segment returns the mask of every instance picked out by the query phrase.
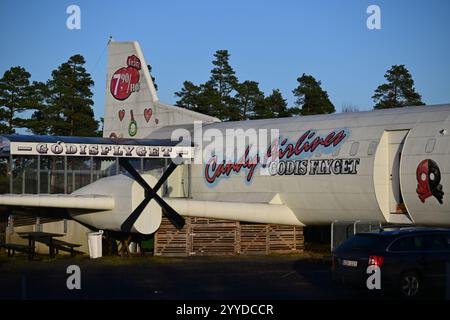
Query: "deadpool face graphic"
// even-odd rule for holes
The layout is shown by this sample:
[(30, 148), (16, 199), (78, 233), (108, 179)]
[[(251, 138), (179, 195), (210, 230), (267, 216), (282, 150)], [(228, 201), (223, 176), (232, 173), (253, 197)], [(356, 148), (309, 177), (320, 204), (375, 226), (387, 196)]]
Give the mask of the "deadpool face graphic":
[(443, 196), (444, 194), (442, 185), (440, 183), (441, 179), (441, 175), (439, 167), (435, 161), (427, 159), (420, 162), (418, 166), (416, 171), (416, 175), (418, 183), (417, 189), (417, 193), (423, 204), (428, 197), (433, 196), (437, 199), (440, 204), (443, 204)]

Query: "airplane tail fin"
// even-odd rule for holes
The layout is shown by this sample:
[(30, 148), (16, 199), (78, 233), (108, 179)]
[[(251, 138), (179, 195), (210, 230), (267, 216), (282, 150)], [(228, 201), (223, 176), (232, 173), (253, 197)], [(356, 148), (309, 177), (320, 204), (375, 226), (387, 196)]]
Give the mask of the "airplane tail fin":
[(161, 127), (169, 125), (190, 124), (195, 121), (212, 122), (218, 122), (218, 119), (182, 108), (165, 104), (160, 102), (144, 57), (138, 42), (120, 42), (110, 41), (108, 47), (108, 64), (106, 93), (103, 137), (132, 138), (145, 138), (153, 131)]

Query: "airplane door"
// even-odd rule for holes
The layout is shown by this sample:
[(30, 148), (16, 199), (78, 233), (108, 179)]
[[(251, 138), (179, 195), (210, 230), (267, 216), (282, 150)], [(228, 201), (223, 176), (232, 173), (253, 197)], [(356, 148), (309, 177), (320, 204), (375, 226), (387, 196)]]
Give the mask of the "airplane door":
[(387, 222), (396, 223), (411, 223), (411, 220), (404, 204), (402, 194), (401, 185), (400, 166), (402, 158), (402, 152), (405, 140), (410, 130), (394, 130), (392, 131), (385, 131), (382, 136), (378, 145), (374, 161), (374, 184), (376, 197), (381, 210)]
[(400, 167), (401, 155), (405, 140), (409, 130), (402, 130), (400, 131), (389, 131), (388, 133), (389, 175), (389, 210), (391, 214), (402, 214), (406, 213), (406, 209), (404, 205), (400, 187)]

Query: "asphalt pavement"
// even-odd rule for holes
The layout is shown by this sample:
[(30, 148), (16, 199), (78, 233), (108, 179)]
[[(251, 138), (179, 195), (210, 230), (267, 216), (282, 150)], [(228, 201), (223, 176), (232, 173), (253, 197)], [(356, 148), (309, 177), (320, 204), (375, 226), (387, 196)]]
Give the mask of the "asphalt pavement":
[[(25, 257), (8, 258), (2, 254), (0, 261), (0, 299), (129, 299), (176, 300), (237, 300), (243, 299), (262, 300), (325, 299), (381, 299), (391, 297), (378, 292), (371, 292), (347, 288), (333, 282), (331, 277), (329, 260), (322, 258), (310, 258), (299, 255), (242, 257), (200, 257), (178, 258), (147, 257), (131, 258), (108, 257), (92, 260), (86, 257), (47, 259), (29, 262)], [(73, 284), (73, 278), (68, 278), (74, 274), (68, 266), (78, 266), (80, 271), (79, 283), (81, 288), (69, 290), (67, 286), (68, 279)]]

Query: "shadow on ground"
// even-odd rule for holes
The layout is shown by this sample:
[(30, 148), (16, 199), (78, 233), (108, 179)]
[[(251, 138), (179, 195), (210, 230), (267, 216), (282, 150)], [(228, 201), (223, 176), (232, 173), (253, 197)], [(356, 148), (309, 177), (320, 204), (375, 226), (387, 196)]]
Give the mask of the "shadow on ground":
[[(214, 300), (251, 299), (273, 300), (290, 299), (382, 299), (387, 296), (363, 291), (357, 291), (332, 283), (329, 260), (308, 255), (236, 257), (201, 257), (179, 258), (160, 258), (156, 257), (134, 258), (107, 257), (91, 260), (85, 257), (73, 258), (62, 258), (30, 262), (24, 257), (6, 258), (3, 254), (0, 258), (0, 299), (144, 299), (163, 300), (210, 299)], [(78, 265), (81, 270), (81, 290), (68, 290), (66, 284), (68, 276), (66, 272), (69, 265)]]

